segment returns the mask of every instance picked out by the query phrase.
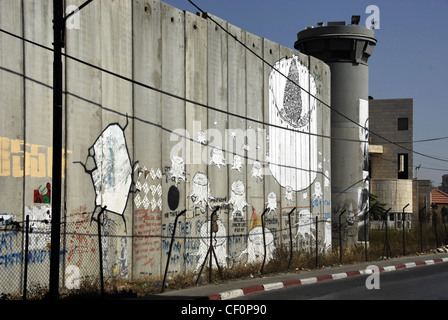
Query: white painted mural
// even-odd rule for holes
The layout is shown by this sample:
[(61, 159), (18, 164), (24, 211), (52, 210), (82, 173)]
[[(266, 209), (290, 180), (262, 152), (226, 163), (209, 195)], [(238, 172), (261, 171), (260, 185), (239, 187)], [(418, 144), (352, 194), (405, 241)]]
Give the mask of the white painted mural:
[(289, 187), (296, 192), (305, 189), (314, 181), (318, 167), (317, 152), (317, 133), (316, 100), (309, 95), (307, 91), (312, 95), (316, 96), (316, 84), (313, 76), (306, 65), (302, 64), (298, 56), (294, 55), (292, 57), (279, 60), (275, 65), (269, 76), (269, 123), (277, 127), (269, 126), (269, 149), (270, 171), (282, 187)]

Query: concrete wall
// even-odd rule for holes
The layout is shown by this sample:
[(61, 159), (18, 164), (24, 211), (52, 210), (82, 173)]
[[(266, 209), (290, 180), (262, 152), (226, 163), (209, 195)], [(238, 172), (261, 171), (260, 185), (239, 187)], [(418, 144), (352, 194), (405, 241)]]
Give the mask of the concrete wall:
[[(89, 276), (98, 276), (98, 254), (97, 225), (93, 220), (105, 206), (102, 247), (105, 276), (126, 279), (163, 275), (177, 214), (186, 209), (178, 221), (169, 269), (170, 273), (197, 273), (209, 248), (210, 213), (218, 205), (218, 230), (214, 237), (214, 247), (221, 267), (260, 262), (264, 251), (261, 230), (261, 218), (265, 208), (267, 261), (273, 257), (274, 250), (289, 245), (288, 212), (296, 208), (292, 218), (295, 250), (313, 247), (316, 235), (322, 248), (331, 246), (331, 156), (329, 108), (316, 101), (306, 90), (329, 105), (330, 71), (322, 62), (245, 31), (216, 17), (212, 18), (261, 57), (301, 85), (304, 90), (300, 90), (208, 19), (155, 1), (94, 1), (75, 17), (66, 33), (66, 54), (134, 81), (129, 81), (66, 57), (64, 61), (64, 110), (63, 233), (61, 251), (61, 284), (68, 288), (77, 286)], [(40, 221), (51, 215), (51, 195), (52, 79), (52, 53), (0, 32), (0, 110), (4, 123), (0, 128), (0, 185), (3, 192), (0, 201), (0, 212), (11, 221), (22, 222), (28, 214), (44, 234), (32, 249), (48, 253), (50, 226)], [(25, 1), (5, 0), (0, 3), (0, 27), (51, 48), (52, 44), (52, 1)], [(1, 290), (19, 290), (22, 277), (21, 263), (6, 264), (6, 257), (22, 251), (22, 233), (11, 233), (10, 245), (1, 247), (0, 274)], [(46, 285), (48, 277), (49, 255), (31, 267), (29, 282)], [(311, 222), (316, 216), (320, 222), (318, 236)], [(66, 5), (80, 5), (79, 1), (66, 1)], [(71, 279), (74, 269), (81, 280)]]

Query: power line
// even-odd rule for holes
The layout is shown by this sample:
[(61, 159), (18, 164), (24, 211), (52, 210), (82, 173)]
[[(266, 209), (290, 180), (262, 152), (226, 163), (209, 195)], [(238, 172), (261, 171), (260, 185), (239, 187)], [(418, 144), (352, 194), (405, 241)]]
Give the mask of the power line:
[[(253, 161), (257, 161), (263, 164), (268, 164), (285, 168), (322, 174), (327, 179), (331, 180), (331, 178), (321, 171), (292, 166), (290, 165), (281, 164), (267, 160), (262, 160), (245, 155), (242, 154), (235, 151), (228, 150), (217, 145), (212, 145), (207, 143), (203, 143), (192, 137), (187, 136), (166, 128), (156, 123), (137, 117), (128, 115), (105, 107), (96, 103), (94, 103), (96, 105), (103, 109), (123, 117), (127, 117), (149, 125), (158, 126), (162, 130), (166, 131), (190, 142), (197, 143), (210, 148), (220, 148), (222, 152), (229, 154), (236, 155), (247, 160)], [(143, 85), (131, 79), (128, 79), (112, 72), (98, 67), (97, 69), (122, 78), (138, 85)], [(11, 34), (15, 37), (32, 44), (35, 44), (44, 49), (51, 50), (50, 48), (44, 46), (25, 39), (15, 35)], [(89, 100), (66, 91), (63, 92), (63, 93), (88, 102), (93, 103)], [(24, 76), (17, 72), (6, 68), (0, 67), (0, 69), (17, 75)], [(36, 82), (51, 89), (53, 88), (48, 85), (30, 78), (24, 77), (28, 80)], [(74, 59), (81, 63), (89, 64), (65, 54), (66, 57)], [(244, 117), (239, 118), (245, 118), (249, 121), (252, 121), (252, 119)], [(0, 28), (0, 31), (9, 34), (9, 32), (6, 32)], [(162, 94), (166, 92), (161, 91)], [(286, 128), (278, 127), (284, 129)]]
[[(335, 140), (353, 142), (364, 143), (367, 141), (353, 139), (339, 138), (308, 132), (296, 130), (289, 128), (267, 123), (263, 121), (236, 114), (226, 111), (189, 99), (180, 96), (154, 87), (126, 77), (106, 69), (97, 66), (90, 63), (64, 53), (61, 53), (66, 57), (72, 60), (98, 70), (109, 74), (121, 79), (168, 96), (193, 104), (224, 114), (271, 127), (294, 132)], [(344, 115), (333, 109), (327, 104), (293, 81), (275, 68), (234, 36), (230, 33), (203, 11), (199, 9), (212, 21), (248, 50), (255, 54), (256, 56), (294, 84), (321, 103), (342, 116), (360, 127), (389, 142), (410, 152), (439, 161), (448, 162), (448, 160), (426, 155), (402, 146), (381, 136), (362, 126), (358, 123), (350, 119)], [(0, 31), (16, 38), (35, 45), (47, 50), (53, 51), (53, 49), (33, 41), (24, 38), (0, 28)]]
[(220, 24), (217, 22), (208, 14), (198, 6), (191, 0), (186, 0), (189, 2), (204, 15), (230, 36), (236, 41), (262, 61), (267, 65), (284, 77), (289, 81), (304, 91), (319, 102), (334, 112), (338, 114), (349, 121), (364, 129), (370, 133), (388, 142), (406, 150), (413, 153), (439, 161), (448, 162), (448, 160), (426, 155), (400, 145), (380, 135), (361, 125), (357, 122), (351, 119), (338, 111), (334, 109), (329, 105), (302, 87), (294, 81), (289, 78), (277, 69), (271, 64), (241, 41), (239, 40)]
[[(236, 114), (213, 107), (206, 104), (189, 99), (140, 82), (126, 77), (109, 70), (105, 69), (64, 53), (62, 53), (65, 57), (77, 62), (111, 75), (118, 78), (171, 97), (189, 103), (211, 110), (231, 116), (271, 127), (303, 134), (313, 135), (318, 137), (351, 142), (365, 143), (367, 141), (353, 139), (339, 138), (301, 131), (268, 123), (263, 121)], [(244, 47), (270, 67), (302, 90), (334, 112), (337, 113), (351, 122), (371, 133), (388, 142), (406, 150), (425, 157), (444, 162), (448, 162), (448, 160), (427, 155), (405, 147), (398, 144), (380, 135), (361, 125), (355, 121), (342, 114), (314, 95), (289, 78), (260, 56), (246, 45), (239, 40), (194, 3), (190, 0), (187, 0), (208, 18)], [(46, 50), (53, 51), (53, 49), (33, 41), (24, 38), (0, 28), (0, 31), (14, 37), (42, 48)]]
[[(297, 130), (290, 128), (268, 123), (261, 120), (251, 118), (230, 112), (199, 102), (174, 94), (129, 78), (109, 70), (97, 66), (93, 64), (72, 56), (62, 52), (63, 56), (77, 62), (111, 75), (120, 79), (145, 88), (173, 98), (205, 108), (210, 110), (248, 121), (267, 126), (283, 130), (324, 138), (335, 140), (347, 141), (350, 142), (365, 143), (366, 141), (354, 139), (341, 138), (337, 138), (325, 135), (309, 132)], [(0, 29), (0, 32), (7, 34), (21, 40), (37, 46), (48, 51), (53, 51), (53, 49), (33, 41), (14, 34), (3, 29)]]
[(408, 141), (396, 141), (393, 143), (398, 144), (406, 144), (417, 143), (428, 142), (442, 140), (448, 139), (448, 137), (437, 137), (435, 138), (431, 138), (418, 140)]

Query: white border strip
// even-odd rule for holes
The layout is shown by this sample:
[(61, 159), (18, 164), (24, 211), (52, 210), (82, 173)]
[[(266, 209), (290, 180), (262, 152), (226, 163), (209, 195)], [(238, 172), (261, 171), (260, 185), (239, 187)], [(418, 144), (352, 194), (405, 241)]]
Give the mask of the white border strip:
[(224, 300), (236, 298), (244, 295), (244, 293), (242, 289), (234, 289), (236, 290), (232, 290), (220, 293), (221, 299)]
[(283, 282), (274, 282), (276, 283), (264, 284), (263, 286), (265, 291), (275, 290), (280, 289), (284, 287)]

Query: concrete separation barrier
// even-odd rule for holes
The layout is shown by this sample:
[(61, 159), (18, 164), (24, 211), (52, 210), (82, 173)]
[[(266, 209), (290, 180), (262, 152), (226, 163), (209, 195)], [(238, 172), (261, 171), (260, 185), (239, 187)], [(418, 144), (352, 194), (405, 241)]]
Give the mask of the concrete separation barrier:
[[(258, 292), (275, 290), (296, 285), (302, 285), (309, 284), (331, 280), (336, 280), (359, 275), (370, 274), (365, 270), (355, 270), (346, 272), (324, 275), (300, 279), (277, 282), (253, 286), (221, 292), (220, 293), (207, 296), (209, 300), (224, 300), (233, 299)], [(448, 256), (443, 258), (438, 258), (430, 260), (426, 260), (394, 265), (382, 267), (378, 267), (380, 272), (389, 272), (407, 268), (411, 268), (419, 266), (432, 265), (437, 263), (448, 262)]]

